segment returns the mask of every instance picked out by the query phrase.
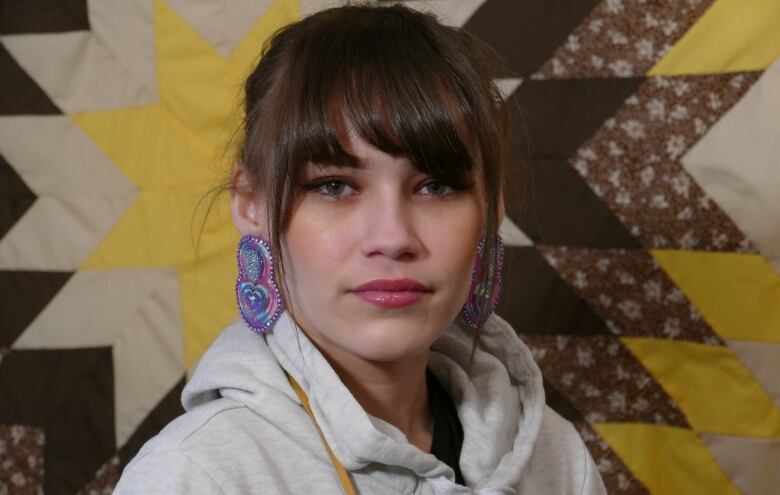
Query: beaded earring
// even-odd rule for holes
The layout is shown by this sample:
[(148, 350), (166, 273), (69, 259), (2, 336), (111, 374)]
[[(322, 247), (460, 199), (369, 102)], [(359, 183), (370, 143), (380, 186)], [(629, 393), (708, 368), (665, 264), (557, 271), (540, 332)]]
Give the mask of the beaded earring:
[(485, 254), (485, 238), (481, 240), (477, 250), (471, 284), (466, 302), (462, 310), (462, 316), (469, 326), (475, 329), (480, 327), (494, 310), (500, 294), (501, 284), (501, 272), (504, 254), (504, 248), (503, 241), (500, 236), (496, 236), (495, 251), (491, 252), (487, 269), (490, 275), (484, 280), (482, 276), (483, 266), (482, 261)]
[(270, 246), (264, 239), (251, 235), (241, 237), (237, 250), (238, 276), (236, 282), (236, 294), (238, 307), (242, 317), (249, 328), (255, 332), (264, 333), (269, 332), (283, 311), (283, 303), (281, 295), (274, 278), (273, 259)]

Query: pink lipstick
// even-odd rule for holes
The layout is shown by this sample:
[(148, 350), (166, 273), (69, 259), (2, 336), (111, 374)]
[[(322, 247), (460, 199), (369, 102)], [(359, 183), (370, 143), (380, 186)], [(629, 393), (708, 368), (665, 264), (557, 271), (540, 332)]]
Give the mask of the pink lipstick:
[(386, 308), (399, 308), (411, 305), (416, 302), (427, 294), (432, 291), (415, 280), (407, 279), (376, 279), (363, 284), (350, 291), (352, 293), (363, 300), (371, 304)]

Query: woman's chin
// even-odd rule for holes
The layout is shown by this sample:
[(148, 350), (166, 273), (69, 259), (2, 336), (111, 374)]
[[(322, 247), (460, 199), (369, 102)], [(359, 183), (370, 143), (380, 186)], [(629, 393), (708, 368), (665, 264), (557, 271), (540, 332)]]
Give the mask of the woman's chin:
[(399, 322), (383, 322), (365, 325), (350, 343), (354, 353), (367, 360), (384, 362), (401, 361), (417, 356), (427, 351), (444, 329), (424, 329), (418, 324), (411, 322), (407, 325)]
[(317, 325), (309, 325), (307, 318), (300, 318), (299, 324), (304, 331), (324, 353), (339, 360), (338, 355), (346, 357), (345, 353), (366, 361), (383, 362), (401, 362), (425, 353), (441, 334), (447, 330), (455, 316), (439, 311), (434, 307), (425, 307), (418, 311), (405, 310), (376, 313), (372, 311), (364, 312), (352, 308), (348, 311), (339, 312), (337, 318), (321, 318)]

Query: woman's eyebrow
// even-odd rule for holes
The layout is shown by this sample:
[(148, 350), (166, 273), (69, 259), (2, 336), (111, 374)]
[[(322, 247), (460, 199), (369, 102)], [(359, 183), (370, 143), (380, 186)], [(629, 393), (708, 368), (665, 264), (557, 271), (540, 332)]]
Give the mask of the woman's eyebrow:
[(336, 162), (309, 162), (306, 167), (321, 171), (328, 169), (362, 169), (366, 168), (364, 161), (358, 158), (354, 158), (356, 159), (350, 161)]

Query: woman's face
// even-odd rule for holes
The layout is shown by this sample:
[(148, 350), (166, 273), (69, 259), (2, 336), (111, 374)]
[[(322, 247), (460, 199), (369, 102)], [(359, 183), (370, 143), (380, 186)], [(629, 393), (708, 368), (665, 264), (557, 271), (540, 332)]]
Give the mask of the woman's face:
[(329, 356), (346, 355), (372, 361), (400, 361), (422, 354), (456, 318), (467, 296), (477, 247), (482, 230), (485, 200), (482, 182), (471, 180), (468, 187), (458, 190), (419, 171), (405, 158), (395, 158), (372, 147), (353, 134), (344, 148), (359, 160), (359, 167), (305, 165), (300, 182), (302, 186), (289, 225), (282, 239), (285, 252), (285, 275), (292, 309), (297, 322), (312, 340)]

